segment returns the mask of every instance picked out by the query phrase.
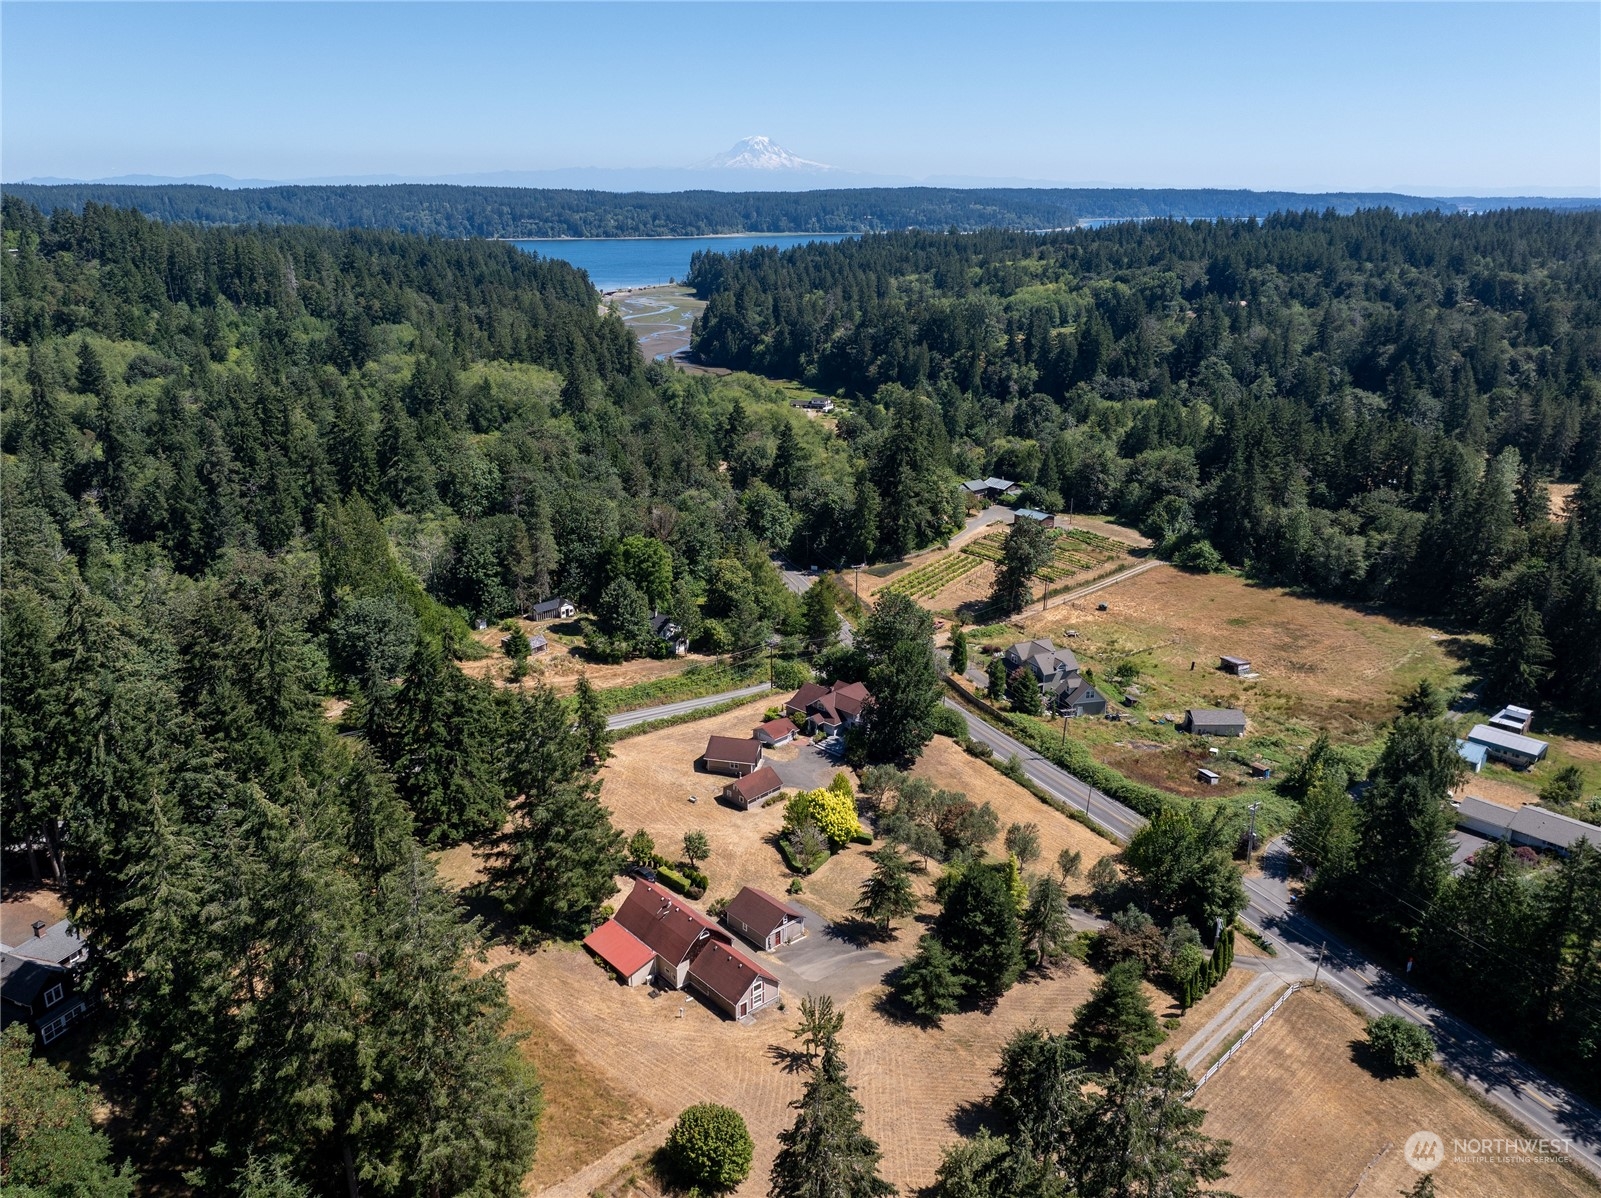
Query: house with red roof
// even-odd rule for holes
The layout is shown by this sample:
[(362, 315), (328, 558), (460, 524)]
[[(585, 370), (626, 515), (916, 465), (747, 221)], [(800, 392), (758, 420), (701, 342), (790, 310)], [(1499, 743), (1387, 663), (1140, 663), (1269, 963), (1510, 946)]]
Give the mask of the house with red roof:
[(786, 717), (780, 717), (765, 722), (754, 729), (753, 736), (766, 747), (775, 747), (787, 744), (793, 739), (796, 729), (794, 722)]
[(745, 886), (729, 903), (723, 918), (728, 927), (759, 949), (769, 951), (803, 937), (806, 933), (803, 913), (794, 907), (755, 887)]
[(754, 737), (743, 739), (712, 734), (708, 739), (708, 745), (699, 761), (707, 771), (742, 776), (757, 770), (762, 764), (762, 742)]
[(747, 810), (759, 807), (768, 799), (780, 792), (783, 784), (778, 774), (771, 765), (764, 765), (751, 773), (740, 777), (723, 787), (723, 796), (731, 805)]
[(744, 1018), (779, 1000), (778, 978), (733, 947), (733, 935), (699, 911), (653, 883), (639, 879), (614, 916), (594, 930), (582, 943), (628, 987), (654, 982), (662, 987), (694, 990), (733, 1018)]
[(871, 702), (871, 696), (862, 682), (836, 683), (827, 687), (817, 683), (806, 683), (785, 703), (785, 712), (805, 719), (810, 730), (831, 735), (845, 728), (852, 728), (861, 725), (866, 709)]

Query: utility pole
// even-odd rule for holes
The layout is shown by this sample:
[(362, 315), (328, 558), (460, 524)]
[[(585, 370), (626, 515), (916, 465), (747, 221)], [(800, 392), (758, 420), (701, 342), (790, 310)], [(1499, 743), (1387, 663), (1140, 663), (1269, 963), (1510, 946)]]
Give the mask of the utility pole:
[(855, 596), (859, 606), (860, 601), (859, 579), (861, 567), (864, 563), (856, 564), (853, 568), (855, 572)]
[(1312, 984), (1315, 989), (1317, 985), (1326, 948), (1326, 940), (1320, 946), (1319, 956), (1316, 965)]
[(1254, 822), (1257, 811), (1261, 803), (1251, 803), (1248, 807), (1249, 818), (1246, 865), (1248, 870), (1251, 865), (1251, 860), (1254, 849)]
[(1068, 715), (1064, 711), (1063, 718), (1061, 745), (1065, 751), (1065, 745), (1068, 722)]

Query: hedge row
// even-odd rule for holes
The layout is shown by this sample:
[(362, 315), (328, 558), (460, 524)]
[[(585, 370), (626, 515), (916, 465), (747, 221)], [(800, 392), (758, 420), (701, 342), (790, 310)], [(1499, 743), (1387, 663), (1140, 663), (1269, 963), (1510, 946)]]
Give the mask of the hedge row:
[(825, 864), (832, 854), (826, 851), (808, 866), (803, 865), (795, 856), (787, 838), (781, 835), (778, 839), (778, 847), (787, 867), (794, 873), (799, 875), (808, 876)]
[(703, 896), (709, 881), (706, 875), (696, 871), (686, 871), (682, 873), (670, 866), (659, 864), (655, 867), (658, 880), (669, 889), (690, 899), (698, 899)]
[(1097, 762), (1083, 744), (1069, 739), (1064, 745), (1060, 737), (1035, 722), (1002, 712), (947, 679), (948, 684), (962, 702), (993, 717), (991, 721), (998, 724), (1016, 739), (1054, 764), (1148, 819), (1166, 809), (1170, 800), (1156, 789), (1134, 781), (1116, 771)]

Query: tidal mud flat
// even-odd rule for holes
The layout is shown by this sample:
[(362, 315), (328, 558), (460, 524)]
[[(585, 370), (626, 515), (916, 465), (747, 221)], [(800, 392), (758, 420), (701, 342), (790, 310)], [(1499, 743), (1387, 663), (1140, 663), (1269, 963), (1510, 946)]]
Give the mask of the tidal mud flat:
[(606, 294), (605, 303), (618, 313), (635, 336), (642, 353), (649, 359), (680, 359), (687, 356), (693, 320), (707, 306), (683, 286), (669, 285), (615, 290)]

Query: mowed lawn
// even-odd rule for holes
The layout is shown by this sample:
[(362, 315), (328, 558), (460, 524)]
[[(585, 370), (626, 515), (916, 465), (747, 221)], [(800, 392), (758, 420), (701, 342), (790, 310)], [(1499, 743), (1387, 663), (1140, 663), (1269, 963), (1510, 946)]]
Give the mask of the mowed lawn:
[(1553, 1164), (1507, 1165), (1450, 1161), (1452, 1139), (1527, 1136), (1494, 1110), (1481, 1105), (1431, 1067), (1410, 1078), (1378, 1079), (1353, 1061), (1352, 1043), (1363, 1039), (1363, 1020), (1331, 996), (1303, 989), (1198, 1093), (1194, 1104), (1208, 1111), (1203, 1131), (1235, 1142), (1225, 1189), (1244, 1198), (1390, 1198), (1414, 1184), (1418, 1174), (1404, 1161), (1404, 1142), (1416, 1131), (1429, 1129), (1443, 1138), (1448, 1159), (1435, 1173), (1439, 1194), (1452, 1198), (1594, 1198), (1601, 1190), (1590, 1178)]
[[(801, 1082), (782, 1068), (776, 1051), (791, 1044), (795, 1000), (747, 1025), (727, 1021), (683, 995), (620, 987), (576, 945), (555, 945), (533, 954), (496, 947), (489, 963), (516, 963), (507, 980), (518, 1027), (532, 1032), (528, 1051), (547, 1077), (549, 1104), (532, 1191), (576, 1198), (614, 1190), (665, 1137), (678, 1110), (699, 1100), (726, 1103), (743, 1112), (756, 1143), (755, 1171), (738, 1195), (763, 1195), (779, 1131), (794, 1118), (788, 1106)], [(1076, 964), (1048, 975), (1030, 974), (990, 1012), (949, 1017), (938, 1030), (897, 1021), (883, 1007), (885, 987), (873, 987), (849, 1000), (844, 1038), (851, 1075), (865, 1109), (866, 1127), (885, 1149), (884, 1175), (906, 1192), (931, 1183), (942, 1149), (970, 1130), (974, 1108), (994, 1090), (992, 1072), (1007, 1037), (1032, 1024), (1063, 1031), (1097, 979), (1093, 970)], [(713, 842), (711, 900), (749, 882), (783, 895), (789, 877), (769, 839), (782, 825), (782, 806), (744, 813), (710, 802), (718, 778), (695, 772), (693, 763), (710, 733), (736, 735), (762, 715), (763, 701), (733, 713), (619, 742), (604, 771), (602, 796), (620, 828), (645, 827), (664, 849), (691, 827), (703, 828)], [(943, 738), (935, 738), (915, 772), (994, 806), (1003, 824), (1035, 821), (1041, 829), (1041, 868), (1066, 846), (1080, 850), (1087, 867), (1114, 846), (1041, 804), (1032, 795)], [(829, 919), (846, 918), (869, 867), (866, 847), (851, 846), (806, 880), (799, 899)], [(1161, 1051), (1179, 1048), (1250, 978), (1237, 970), (1180, 1022)], [(908, 956), (935, 909), (931, 901), (888, 942), (873, 945), (895, 956)], [(1148, 993), (1159, 1016), (1177, 1015), (1171, 1000), (1151, 987)], [(925, 897), (932, 877), (919, 880)]]

